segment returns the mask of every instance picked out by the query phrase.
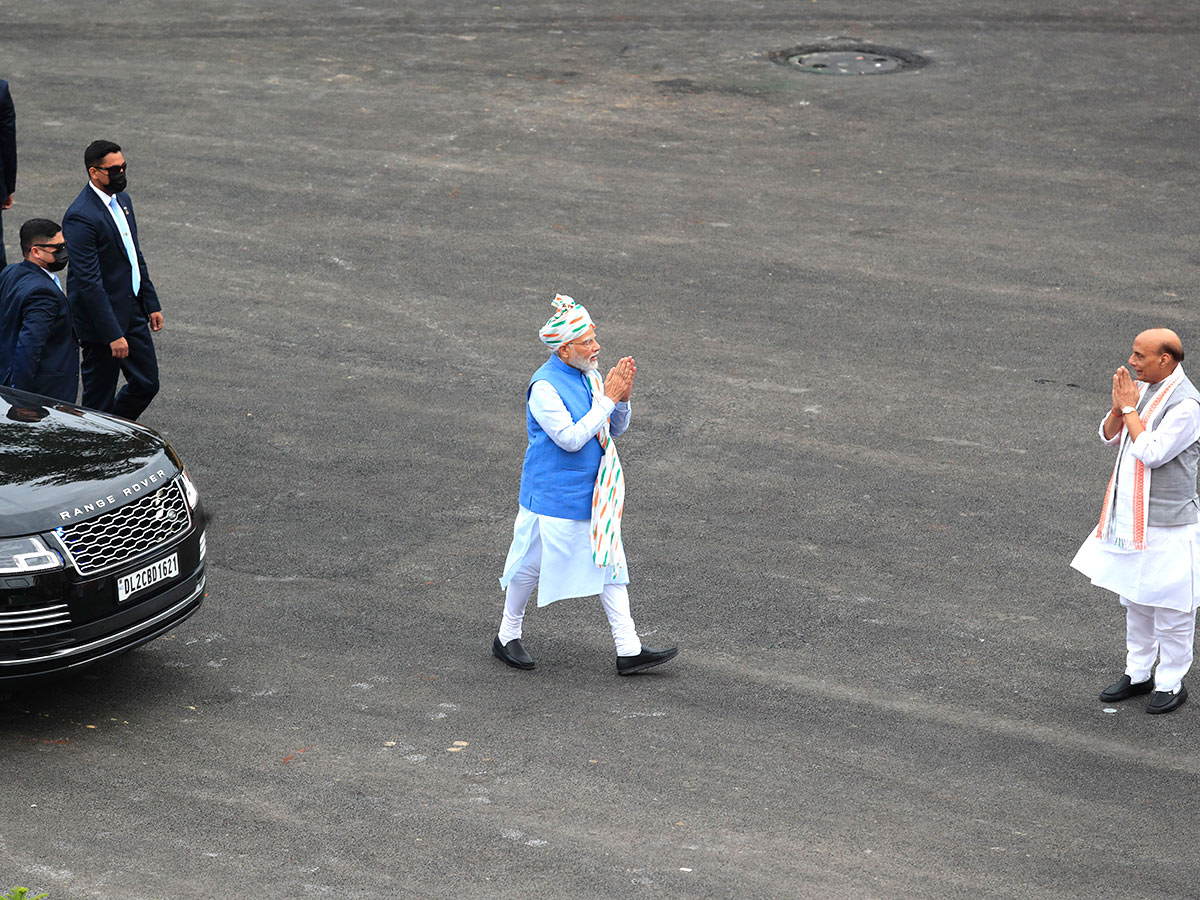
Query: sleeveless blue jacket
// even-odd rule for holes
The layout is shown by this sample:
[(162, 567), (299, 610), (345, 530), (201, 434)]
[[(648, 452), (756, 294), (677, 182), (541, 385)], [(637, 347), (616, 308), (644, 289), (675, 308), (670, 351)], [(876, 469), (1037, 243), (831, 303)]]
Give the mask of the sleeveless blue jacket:
[[(588, 520), (591, 516), (591, 504), (595, 481), (603, 453), (597, 440), (588, 440), (579, 451), (568, 452), (560, 448), (542, 428), (529, 410), (527, 403), (526, 408), (529, 445), (524, 459), (519, 500), (520, 504), (534, 513), (576, 520)], [(591, 393), (584, 373), (566, 364), (556, 355), (551, 355), (548, 361), (533, 374), (526, 392), (527, 401), (533, 384), (538, 381), (546, 381), (556, 390), (574, 421), (578, 421), (592, 409)]]

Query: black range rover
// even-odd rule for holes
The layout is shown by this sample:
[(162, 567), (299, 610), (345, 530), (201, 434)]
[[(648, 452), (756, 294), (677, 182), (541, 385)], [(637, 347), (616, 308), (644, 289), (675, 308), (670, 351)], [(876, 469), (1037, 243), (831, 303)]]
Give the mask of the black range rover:
[(194, 486), (170, 445), (151, 429), (128, 421), (6, 388), (0, 388), (0, 683), (67, 670), (128, 649), (159, 636), (188, 618), (202, 603), (205, 585), (205, 517)]

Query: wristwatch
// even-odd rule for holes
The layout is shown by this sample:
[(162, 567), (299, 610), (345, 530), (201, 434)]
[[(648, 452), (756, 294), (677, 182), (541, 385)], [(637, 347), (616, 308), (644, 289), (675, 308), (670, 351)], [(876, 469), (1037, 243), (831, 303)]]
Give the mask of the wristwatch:
[(1127, 405), (1121, 408), (1122, 417), (1131, 413), (1137, 414), (1136, 408), (1132, 406)]

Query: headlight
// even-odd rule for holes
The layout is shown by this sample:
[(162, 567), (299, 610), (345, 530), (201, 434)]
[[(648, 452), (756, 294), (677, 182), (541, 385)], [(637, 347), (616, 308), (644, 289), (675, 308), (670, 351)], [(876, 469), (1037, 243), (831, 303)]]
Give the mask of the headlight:
[(46, 547), (38, 537), (23, 537), (21, 538), (0, 538), (0, 574), (18, 574), (40, 572), (63, 568), (63, 558), (55, 551)]
[(186, 500), (190, 509), (194, 509), (198, 502), (198, 492), (191, 480), (185, 468), (181, 472), (180, 477), (184, 488)]

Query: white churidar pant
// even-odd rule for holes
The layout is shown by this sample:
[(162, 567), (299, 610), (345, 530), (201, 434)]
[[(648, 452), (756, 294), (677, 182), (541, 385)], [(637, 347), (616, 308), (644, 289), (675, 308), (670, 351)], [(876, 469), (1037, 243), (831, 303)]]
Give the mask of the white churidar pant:
[(607, 615), (618, 656), (634, 656), (641, 652), (641, 645), (630, 610), (627, 568), (615, 580), (610, 569), (597, 568), (592, 559), (588, 522), (538, 515), (520, 507), (514, 526), (514, 537), (500, 582), (507, 594), (499, 633), (500, 642), (505, 644), (522, 636), (522, 625), (526, 607), (534, 589), (538, 589), (538, 605), (543, 606), (559, 599), (599, 594)]
[(1157, 656), (1159, 662), (1155, 674), (1155, 690), (1177, 692), (1192, 663), (1196, 612), (1196, 585), (1200, 572), (1200, 523), (1176, 526), (1147, 527), (1146, 532), (1147, 547), (1144, 551), (1123, 550), (1089, 536), (1072, 562), (1072, 566), (1087, 576), (1095, 585), (1117, 593), (1126, 610), (1127, 648), (1126, 673), (1134, 683), (1147, 680)]
[(1127, 660), (1125, 672), (1133, 683), (1143, 682), (1149, 677), (1156, 658), (1160, 660), (1155, 674), (1155, 690), (1177, 692), (1193, 661), (1195, 611), (1183, 611), (1134, 603), (1123, 596), (1120, 602), (1126, 609), (1127, 639)]

